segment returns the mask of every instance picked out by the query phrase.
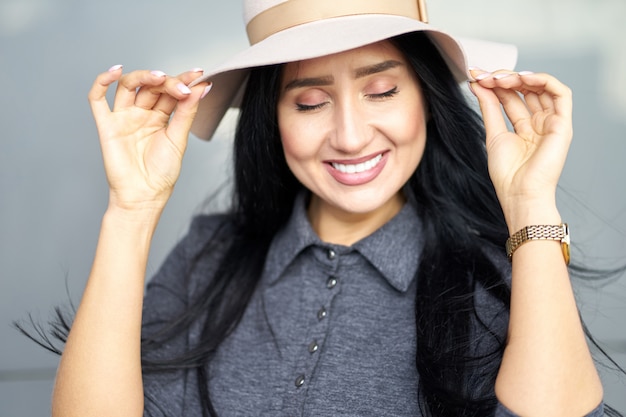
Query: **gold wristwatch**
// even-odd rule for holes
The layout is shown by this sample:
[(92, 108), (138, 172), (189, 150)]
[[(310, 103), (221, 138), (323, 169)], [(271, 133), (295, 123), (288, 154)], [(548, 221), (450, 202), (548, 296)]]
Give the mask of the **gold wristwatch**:
[(565, 223), (558, 225), (533, 225), (527, 226), (518, 231), (507, 239), (506, 244), (506, 250), (509, 261), (512, 261), (512, 256), (515, 250), (524, 243), (531, 240), (553, 240), (560, 241), (563, 254), (566, 265), (569, 265), (570, 259), (570, 238), (568, 225)]

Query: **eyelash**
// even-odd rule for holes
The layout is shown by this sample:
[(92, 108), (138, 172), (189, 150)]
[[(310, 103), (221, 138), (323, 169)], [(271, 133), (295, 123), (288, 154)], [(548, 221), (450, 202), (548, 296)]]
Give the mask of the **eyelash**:
[[(398, 88), (396, 86), (391, 89), (385, 92), (378, 94), (369, 94), (365, 96), (369, 98), (376, 100), (382, 100), (390, 98), (394, 96), (398, 93)], [(305, 112), (317, 110), (321, 108), (327, 104), (327, 102), (323, 102), (315, 105), (308, 105), (296, 103), (297, 110), (301, 112)]]
[(328, 102), (324, 102), (314, 105), (307, 105), (298, 103), (296, 104), (297, 110), (297, 111), (304, 112), (312, 111), (317, 110), (323, 107)]
[(373, 99), (383, 99), (390, 98), (394, 96), (398, 93), (398, 87), (396, 86), (392, 88), (392, 89), (382, 93), (378, 94), (370, 94), (366, 96)]

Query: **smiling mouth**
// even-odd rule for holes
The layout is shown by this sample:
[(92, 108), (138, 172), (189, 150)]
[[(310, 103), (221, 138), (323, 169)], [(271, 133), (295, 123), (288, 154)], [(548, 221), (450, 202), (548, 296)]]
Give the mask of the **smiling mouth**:
[(355, 164), (351, 164), (331, 163), (332, 167), (339, 171), (343, 173), (351, 174), (364, 172), (370, 170), (378, 165), (382, 159), (383, 154), (379, 154), (371, 159), (367, 161), (361, 163)]

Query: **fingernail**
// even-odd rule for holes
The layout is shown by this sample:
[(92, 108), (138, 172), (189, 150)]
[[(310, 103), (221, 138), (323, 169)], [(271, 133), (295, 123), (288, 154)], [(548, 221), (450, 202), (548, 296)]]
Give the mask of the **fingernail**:
[(201, 99), (202, 99), (211, 91), (212, 87), (212, 83), (211, 83), (207, 86), (206, 86), (200, 98)]
[(518, 74), (521, 76), (527, 75), (534, 74), (534, 72), (530, 71), (520, 71)]
[(496, 80), (500, 80), (511, 76), (512, 75), (516, 73), (499, 73), (501, 74), (497, 74), (492, 77)]
[(468, 86), (471, 93), (475, 96), (476, 96), (476, 94), (473, 88), (473, 83), (472, 81), (468, 81)]
[(200, 72), (204, 72), (204, 69), (202, 68), (197, 67), (192, 69), (191, 68), (190, 72), (194, 72), (196, 73)]
[(469, 69), (468, 70), (473, 71), (477, 71), (486, 72), (482, 69), (477, 67), (471, 66), (467, 68)]
[(167, 74), (162, 71), (156, 70), (155, 71), (151, 71), (150, 73), (155, 76), (160, 77), (165, 77), (166, 75)]
[(109, 72), (113, 72), (118, 70), (122, 68), (124, 66), (122, 65), (115, 65), (108, 69)]
[(487, 72), (485, 73), (484, 73), (477, 75), (477, 76), (473, 78), (478, 81), (483, 80), (493, 75), (491, 74), (493, 73)]
[(185, 85), (181, 83), (178, 83), (176, 87), (181, 93), (186, 95), (191, 94), (191, 90)]

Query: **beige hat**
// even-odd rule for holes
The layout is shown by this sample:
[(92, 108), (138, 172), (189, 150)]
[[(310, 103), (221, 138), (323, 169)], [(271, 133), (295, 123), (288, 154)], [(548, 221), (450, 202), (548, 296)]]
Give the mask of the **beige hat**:
[(487, 70), (512, 69), (516, 63), (517, 49), (511, 45), (482, 41), (456, 38), (429, 25), (426, 13), (425, 0), (244, 0), (244, 19), (251, 46), (194, 82), (213, 81), (212, 91), (200, 104), (199, 110), (192, 126), (192, 133), (202, 139), (210, 139), (227, 109), (238, 106), (249, 68), (296, 61), (323, 56), (348, 50), (410, 32), (425, 31), (438, 48), (457, 80), (461, 82), (469, 79), (468, 67), (473, 66)]

